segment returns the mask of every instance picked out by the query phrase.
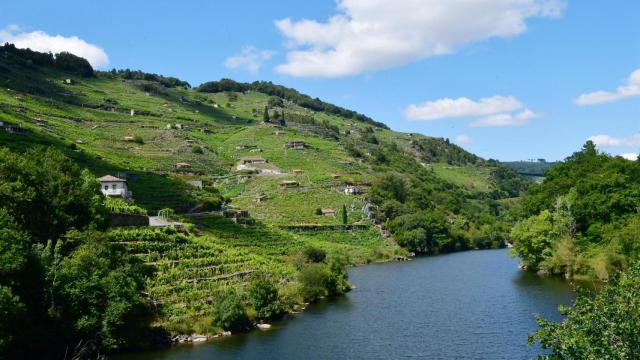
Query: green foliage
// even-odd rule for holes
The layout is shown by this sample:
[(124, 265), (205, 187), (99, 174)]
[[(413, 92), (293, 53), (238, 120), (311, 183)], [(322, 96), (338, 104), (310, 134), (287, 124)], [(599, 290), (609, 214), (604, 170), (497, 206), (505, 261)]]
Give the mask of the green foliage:
[(283, 107), (284, 105), (282, 99), (282, 98), (275, 96), (270, 96), (268, 100), (267, 105), (272, 108), (279, 107)]
[(268, 319), (280, 316), (284, 310), (278, 295), (278, 290), (273, 280), (264, 273), (259, 273), (261, 274), (254, 275), (251, 281), (248, 285), (247, 294), (250, 304), (257, 313), (258, 318), (263, 319)]
[(29, 49), (18, 49), (12, 44), (5, 44), (0, 47), (0, 57), (6, 62), (10, 64), (16, 64), (20, 66), (29, 67), (39, 66), (44, 67), (51, 67), (69, 73), (86, 77), (90, 77), (94, 75), (93, 69), (87, 60), (67, 52), (62, 52), (55, 55), (48, 53), (43, 53), (35, 52)]
[(133, 345), (144, 332), (148, 321), (146, 302), (141, 293), (147, 272), (140, 262), (106, 241), (101, 233), (93, 231), (80, 232), (74, 229), (98, 229), (106, 209), (94, 177), (80, 170), (63, 155), (54, 149), (32, 149), (21, 155), (0, 149), (0, 193), (4, 200), (0, 204), (0, 313), (14, 321), (11, 328), (0, 326), (2, 340), (0, 354), (15, 358), (34, 357), (60, 357), (66, 347), (83, 342), (88, 351), (115, 350)]
[(412, 145), (419, 153), (423, 161), (427, 163), (446, 163), (450, 165), (458, 165), (477, 164), (482, 162), (482, 159), (466, 151), (457, 145), (451, 144), (446, 140), (442, 138), (421, 138), (412, 140)]
[(453, 251), (451, 242), (454, 238), (449, 232), (445, 218), (434, 212), (422, 212), (415, 214), (409, 214), (400, 216), (392, 220), (389, 225), (391, 231), (398, 234), (397, 239), (398, 244), (412, 252), (426, 254), (436, 254), (440, 252)]
[(144, 144), (144, 140), (143, 139), (140, 135), (136, 135), (135, 137), (134, 135), (134, 142), (138, 144), (142, 145)]
[(595, 295), (582, 290), (571, 309), (562, 307), (561, 311), (566, 317), (562, 322), (558, 323), (548, 321), (541, 318), (536, 319), (541, 329), (529, 337), (529, 344), (539, 342), (543, 348), (551, 350), (551, 355), (542, 358), (553, 359), (637, 359), (640, 355), (640, 266), (636, 264), (623, 274), (617, 283), (609, 285)]
[(298, 280), (301, 285), (300, 290), (301, 295), (305, 301), (314, 301), (329, 294), (326, 287), (331, 275), (328, 266), (323, 263), (312, 263), (307, 265), (299, 272)]
[(241, 299), (233, 289), (228, 289), (218, 294), (212, 310), (212, 314), (214, 321), (222, 328), (234, 332), (246, 331), (251, 325), (249, 318), (243, 305)]
[(54, 66), (59, 69), (63, 71), (77, 74), (85, 77), (89, 77), (94, 75), (93, 69), (90, 64), (86, 59), (79, 57), (68, 52), (63, 52), (56, 54), (55, 59)]
[[(157, 83), (164, 87), (169, 88), (180, 87), (187, 88), (191, 87), (188, 82), (172, 77), (167, 77), (155, 74), (142, 72), (138, 70), (134, 71), (128, 69), (120, 70), (114, 69), (108, 72), (98, 72), (98, 76), (103, 77), (111, 77), (120, 78), (128, 80), (142, 80)], [(156, 90), (151, 92), (157, 92)]]
[(98, 183), (88, 171), (83, 171), (60, 152), (51, 148), (36, 148), (28, 150), (24, 155), (15, 154), (4, 148), (0, 148), (0, 204), (8, 208), (17, 223), (37, 241), (43, 243), (50, 239), (56, 239), (70, 228), (83, 229), (94, 225), (105, 226), (106, 213)]
[(305, 248), (304, 248), (302, 252), (307, 260), (308, 261), (314, 263), (319, 263), (324, 261), (327, 255), (325, 251), (319, 248), (313, 246), (309, 246)]
[(358, 121), (364, 122), (380, 128), (389, 129), (385, 124), (377, 122), (367, 116), (322, 101), (317, 98), (314, 99), (293, 89), (278, 85), (273, 84), (270, 82), (258, 81), (251, 83), (240, 83), (227, 79), (203, 83), (196, 90), (207, 93), (214, 93), (227, 91), (244, 92), (251, 90), (278, 97), (291, 101), (300, 106), (311, 110), (327, 112), (327, 113), (341, 116), (348, 119), (352, 118)]
[[(637, 259), (638, 254), (632, 232), (638, 230), (635, 220), (640, 203), (640, 163), (596, 152), (594, 143), (588, 141), (582, 149), (547, 171), (544, 183), (532, 186), (522, 202), (521, 214), (522, 220), (513, 230), (516, 252), (532, 270), (581, 275), (606, 279), (611, 274), (625, 269), (629, 261)], [(564, 204), (559, 209), (557, 199)], [(570, 225), (564, 223), (570, 220)]]
[(139, 261), (105, 241), (102, 235), (94, 233), (73, 234), (74, 240), (84, 242), (76, 250), (62, 260), (54, 285), (54, 290), (57, 294), (55, 305), (52, 310), (55, 315), (69, 330), (66, 334), (78, 339), (94, 339), (98, 347), (109, 351), (134, 345), (143, 332), (148, 312), (146, 302), (141, 293), (144, 283), (144, 276), (147, 272)]
[(111, 213), (120, 214), (146, 215), (147, 215), (147, 211), (131, 202), (127, 202), (122, 199), (118, 198), (109, 197), (105, 197), (104, 201), (105, 205)]
[(347, 209), (345, 204), (343, 204), (342, 207), (342, 211), (341, 213), (342, 217), (342, 221), (343, 225), (347, 225), (348, 223), (348, 216)]
[(197, 154), (203, 154), (204, 152), (201, 146), (195, 146), (193, 147), (192, 148), (192, 153)]
[(331, 296), (342, 294), (349, 290), (348, 279), (346, 271), (346, 261), (341, 258), (332, 258), (328, 265), (325, 263), (310, 263), (305, 265), (301, 270), (298, 276), (298, 280), (300, 284), (300, 293), (305, 301), (314, 301), (322, 297)]

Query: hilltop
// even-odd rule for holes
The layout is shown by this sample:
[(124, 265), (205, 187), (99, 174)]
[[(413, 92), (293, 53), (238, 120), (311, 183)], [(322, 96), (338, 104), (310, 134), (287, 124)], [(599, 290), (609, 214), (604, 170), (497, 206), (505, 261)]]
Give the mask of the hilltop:
[[(441, 138), (397, 132), (362, 114), (323, 102), (289, 88), (265, 82), (245, 84), (226, 79), (194, 87), (176, 78), (127, 70), (95, 72), (85, 60), (69, 54), (42, 54), (6, 45), (0, 48), (0, 117), (4, 130), (0, 130), (0, 146), (18, 155), (42, 145), (57, 149), (81, 168), (88, 169), (96, 178), (108, 174), (126, 177), (135, 203), (121, 209), (137, 208), (136, 212), (154, 214), (165, 208), (175, 212), (174, 220), (184, 223), (187, 234), (147, 228), (122, 228), (106, 231), (112, 245), (125, 249), (155, 271), (146, 281), (144, 292), (155, 308), (155, 324), (173, 333), (214, 333), (224, 326), (209, 315), (225, 289), (236, 289), (246, 305), (245, 289), (255, 272), (274, 278), (285, 311), (297, 308), (302, 302), (344, 291), (322, 286), (311, 291), (305, 285), (305, 275), (316, 261), (340, 275), (333, 263), (355, 264), (396, 259), (410, 255), (505, 246), (511, 222), (509, 210), (528, 185), (524, 179), (496, 161), (487, 161)], [(248, 211), (248, 218), (232, 220), (221, 215), (236, 210)], [(202, 181), (201, 188), (187, 181)]]

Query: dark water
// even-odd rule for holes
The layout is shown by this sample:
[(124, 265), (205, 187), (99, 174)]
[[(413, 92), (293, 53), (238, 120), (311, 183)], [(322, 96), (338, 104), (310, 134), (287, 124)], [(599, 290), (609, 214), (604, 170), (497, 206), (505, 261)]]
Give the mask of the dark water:
[(543, 278), (518, 271), (518, 261), (509, 257), (506, 250), (475, 251), (418, 259), (408, 262), (365, 266), (350, 270), (350, 281), (358, 287), (346, 296), (314, 305), (302, 314), (290, 316), (270, 329), (194, 345), (177, 346), (163, 352), (128, 355), (126, 360), (169, 359), (173, 360), (228, 359), (391, 359), (408, 358), (431, 359), (526, 359), (541, 353), (541, 349), (526, 346), (526, 336), (536, 329), (533, 315), (537, 313), (549, 319), (560, 319), (557, 304), (569, 305), (574, 297), (570, 286), (561, 279)]

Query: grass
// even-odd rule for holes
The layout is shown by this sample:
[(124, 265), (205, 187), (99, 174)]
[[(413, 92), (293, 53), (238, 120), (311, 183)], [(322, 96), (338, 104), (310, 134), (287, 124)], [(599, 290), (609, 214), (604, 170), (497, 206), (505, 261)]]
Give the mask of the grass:
[(428, 165), (432, 168), (436, 175), (452, 183), (466, 188), (475, 192), (489, 192), (494, 187), (490, 179), (489, 169), (484, 167), (477, 166), (456, 166), (440, 163)]

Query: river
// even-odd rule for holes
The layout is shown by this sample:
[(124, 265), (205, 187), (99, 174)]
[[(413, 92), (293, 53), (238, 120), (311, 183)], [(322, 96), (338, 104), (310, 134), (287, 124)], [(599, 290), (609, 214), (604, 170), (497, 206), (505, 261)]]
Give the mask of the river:
[(542, 353), (539, 348), (526, 346), (527, 335), (535, 330), (534, 313), (555, 320), (562, 318), (556, 309), (558, 304), (569, 305), (574, 297), (571, 286), (561, 279), (540, 277), (517, 270), (518, 260), (509, 257), (506, 250), (483, 250), (420, 258), (408, 262), (371, 265), (350, 269), (350, 282), (357, 287), (345, 296), (312, 305), (304, 313), (288, 316), (285, 320), (275, 323), (272, 329), (218, 339), (204, 344), (176, 346), (161, 352), (134, 354), (118, 358), (122, 360), (145, 360), (152, 359), (175, 360), (226, 359), (386, 359), (407, 358), (430, 359), (526, 359)]

